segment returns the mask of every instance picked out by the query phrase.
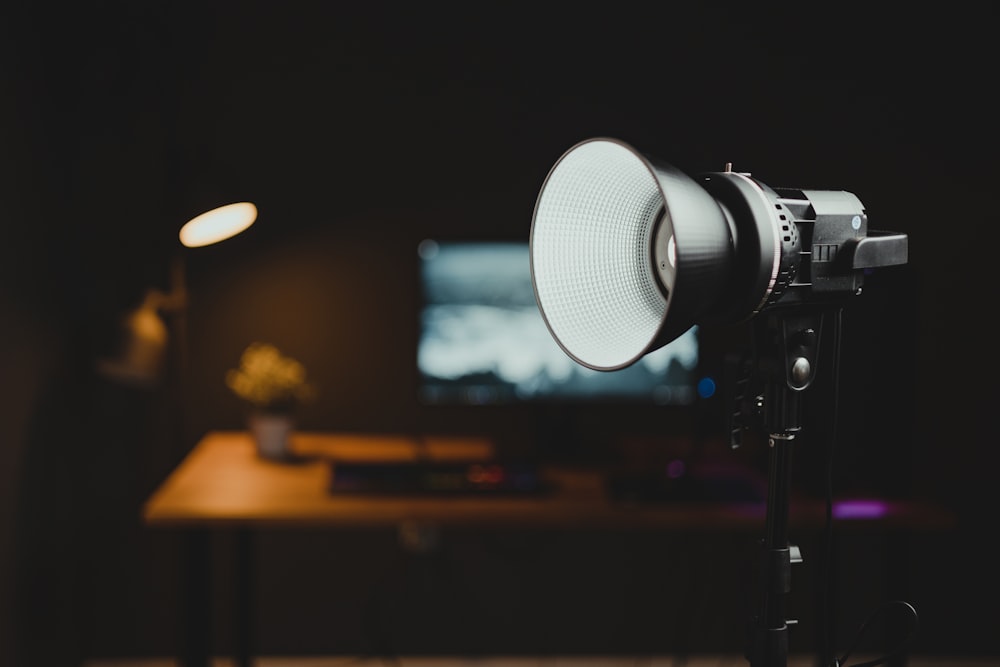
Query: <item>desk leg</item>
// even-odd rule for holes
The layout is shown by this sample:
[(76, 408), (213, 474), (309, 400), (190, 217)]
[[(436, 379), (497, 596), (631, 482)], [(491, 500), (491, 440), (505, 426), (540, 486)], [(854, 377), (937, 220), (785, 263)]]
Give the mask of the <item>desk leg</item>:
[(212, 608), (211, 551), (210, 532), (201, 530), (191, 530), (184, 535), (184, 579), (186, 586), (182, 608), (183, 616), (181, 620), (182, 642), (182, 664), (186, 667), (209, 667), (211, 660), (211, 630)]
[(254, 609), (253, 605), (254, 593), (253, 586), (254, 552), (253, 537), (249, 529), (241, 529), (236, 532), (235, 575), (234, 623), (235, 641), (235, 659), (238, 667), (251, 667), (253, 652), (253, 627)]

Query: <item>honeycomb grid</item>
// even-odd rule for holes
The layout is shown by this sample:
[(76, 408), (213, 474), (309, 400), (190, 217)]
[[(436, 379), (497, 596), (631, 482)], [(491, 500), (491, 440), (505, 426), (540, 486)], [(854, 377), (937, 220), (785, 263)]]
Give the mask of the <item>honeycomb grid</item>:
[(533, 276), (540, 305), (553, 335), (570, 355), (590, 367), (610, 369), (630, 364), (643, 354), (659, 330), (667, 309), (667, 302), (658, 287), (651, 268), (649, 243), (651, 228), (662, 208), (662, 196), (646, 163), (623, 145), (607, 141), (592, 141), (568, 152), (552, 171), (539, 200), (532, 232), (532, 256)]

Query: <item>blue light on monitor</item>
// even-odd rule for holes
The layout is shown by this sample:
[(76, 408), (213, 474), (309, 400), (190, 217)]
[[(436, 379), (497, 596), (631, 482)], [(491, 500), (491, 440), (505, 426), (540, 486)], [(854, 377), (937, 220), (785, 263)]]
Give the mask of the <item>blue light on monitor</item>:
[(419, 244), (420, 278), (423, 293), (417, 354), (421, 401), (428, 404), (488, 404), (533, 401), (639, 401), (663, 405), (688, 405), (697, 398), (699, 349), (696, 327), (626, 369), (609, 372), (590, 370), (571, 360), (558, 346), (545, 325), (535, 300), (531, 282), (528, 244), (524, 242), (441, 242), (428, 240)]

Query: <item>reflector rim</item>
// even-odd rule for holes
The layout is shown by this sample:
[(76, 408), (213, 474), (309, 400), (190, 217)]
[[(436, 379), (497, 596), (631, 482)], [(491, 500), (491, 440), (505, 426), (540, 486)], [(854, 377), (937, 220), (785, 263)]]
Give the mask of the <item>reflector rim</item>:
[[(673, 226), (672, 218), (665, 194), (657, 172), (657, 166), (648, 158), (629, 143), (610, 137), (594, 137), (579, 142), (567, 149), (552, 166), (547, 174), (535, 203), (529, 240), (529, 261), (535, 298), (544, 321), (558, 346), (575, 362), (590, 369), (601, 371), (615, 371), (631, 366), (648, 353), (661, 336), (666, 323), (666, 318), (673, 296), (672, 290), (665, 294), (655, 269), (651, 264), (648, 268), (651, 281), (657, 290), (657, 294), (664, 300), (663, 312), (657, 325), (638, 350), (631, 356), (620, 362), (606, 365), (598, 365), (583, 359), (566, 347), (561, 338), (557, 335), (551, 320), (542, 304), (542, 299), (536, 278), (535, 253), (535, 237), (539, 211), (545, 194), (548, 190), (554, 176), (569, 156), (573, 154), (586, 145), (601, 143), (611, 144), (623, 149), (645, 169), (659, 196), (660, 210), (646, 230), (647, 243), (651, 248), (658, 227), (662, 224)], [(676, 275), (676, 265), (673, 270)]]

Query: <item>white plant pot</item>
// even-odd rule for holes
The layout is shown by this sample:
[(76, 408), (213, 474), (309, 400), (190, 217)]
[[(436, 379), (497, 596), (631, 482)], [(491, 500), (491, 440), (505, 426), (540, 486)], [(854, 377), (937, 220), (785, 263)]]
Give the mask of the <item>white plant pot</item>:
[(295, 420), (291, 415), (285, 414), (260, 412), (251, 414), (248, 419), (249, 430), (256, 444), (258, 454), (263, 458), (273, 460), (283, 460), (288, 458), (290, 453), (289, 448), (290, 437), (295, 426)]

